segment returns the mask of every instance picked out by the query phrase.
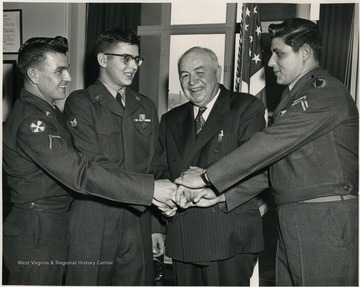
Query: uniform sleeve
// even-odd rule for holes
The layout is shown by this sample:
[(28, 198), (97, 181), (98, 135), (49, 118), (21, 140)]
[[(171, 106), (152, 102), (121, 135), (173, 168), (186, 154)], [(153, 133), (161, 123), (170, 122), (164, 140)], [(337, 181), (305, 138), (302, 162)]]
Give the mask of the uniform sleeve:
[(257, 133), (248, 141), (228, 155), (217, 162), (207, 169), (207, 173), (212, 184), (216, 187), (219, 192), (222, 192), (247, 176), (285, 157), (302, 146), (327, 133), (333, 129), (345, 119), (347, 115), (347, 106), (345, 97), (342, 97), (343, 90), (334, 88), (307, 90), (295, 101), (291, 105), (279, 118), (275, 120), (274, 124), (270, 127), (261, 132)]
[(154, 186), (153, 176), (126, 172), (109, 173), (109, 171), (97, 164), (92, 162), (74, 150), (61, 135), (64, 134), (63, 127), (55, 120), (51, 118), (43, 116), (29, 117), (22, 122), (17, 133), (17, 144), (18, 148), (47, 173), (63, 184), (76, 192), (93, 195), (112, 200), (129, 204), (142, 205), (139, 209), (142, 210), (147, 206), (151, 205)]
[[(220, 203), (219, 206), (223, 211), (228, 212), (243, 204), (256, 196), (269, 186), (267, 172), (263, 171), (255, 175), (252, 175), (234, 185), (224, 192), (225, 198), (225, 203)], [(259, 99), (255, 101), (252, 101), (246, 109), (245, 113), (241, 115), (241, 119), (239, 119), (238, 141), (239, 147), (246, 142), (256, 133), (262, 131), (265, 127), (265, 107)]]
[(159, 128), (158, 141), (156, 147), (155, 157), (154, 164), (154, 175), (156, 179), (171, 179), (168, 165), (167, 160), (166, 141), (165, 143), (166, 135), (166, 119), (164, 115), (161, 120)]

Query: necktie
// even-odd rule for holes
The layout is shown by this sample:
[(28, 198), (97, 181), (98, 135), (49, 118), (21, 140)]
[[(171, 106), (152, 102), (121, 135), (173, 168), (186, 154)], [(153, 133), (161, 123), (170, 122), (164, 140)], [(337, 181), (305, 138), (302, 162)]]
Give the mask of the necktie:
[(120, 91), (120, 92), (117, 93), (116, 98), (116, 99), (120, 105), (124, 108), (125, 106), (125, 95), (124, 93)]
[(207, 107), (200, 107), (197, 115), (195, 119), (196, 134), (198, 134), (202, 129), (205, 123), (205, 120), (202, 115), (205, 112), (206, 108)]

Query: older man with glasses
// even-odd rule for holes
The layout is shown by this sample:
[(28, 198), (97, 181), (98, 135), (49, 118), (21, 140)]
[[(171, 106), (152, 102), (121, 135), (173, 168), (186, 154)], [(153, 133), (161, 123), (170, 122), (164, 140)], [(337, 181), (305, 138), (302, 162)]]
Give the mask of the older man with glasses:
[[(75, 147), (87, 157), (105, 167), (137, 173), (151, 174), (155, 143), (157, 139), (158, 117), (154, 103), (148, 98), (134, 91), (129, 88), (143, 59), (139, 55), (139, 38), (131, 31), (106, 31), (97, 38), (95, 50), (100, 70), (97, 81), (86, 89), (73, 92), (66, 101), (65, 112)], [(139, 212), (135, 206), (119, 204), (92, 196), (76, 196), (73, 207), (70, 223), (70, 239), (69, 262), (77, 262), (68, 266), (66, 284), (71, 285), (152, 285), (152, 262), (151, 217), (149, 211)], [(165, 180), (155, 182), (155, 187), (160, 184), (175, 194), (175, 185)], [(163, 242), (159, 241), (159, 254), (163, 253)]]

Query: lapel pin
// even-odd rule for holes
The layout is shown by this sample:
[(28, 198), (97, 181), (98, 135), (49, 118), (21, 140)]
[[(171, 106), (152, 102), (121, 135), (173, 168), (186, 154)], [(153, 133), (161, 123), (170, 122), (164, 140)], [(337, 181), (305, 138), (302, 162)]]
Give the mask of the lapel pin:
[(218, 142), (222, 142), (222, 141), (224, 134), (223, 130), (220, 130), (218, 137)]

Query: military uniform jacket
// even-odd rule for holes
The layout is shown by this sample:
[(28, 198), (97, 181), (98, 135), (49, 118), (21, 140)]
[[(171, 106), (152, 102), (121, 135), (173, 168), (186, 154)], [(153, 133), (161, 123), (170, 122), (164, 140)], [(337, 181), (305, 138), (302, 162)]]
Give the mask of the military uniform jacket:
[[(193, 105), (189, 102), (173, 109), (163, 116), (160, 124), (158, 157), (156, 163), (156, 177), (164, 177), (173, 180), (177, 177), (191, 165), (206, 168), (245, 142), (255, 133), (263, 129), (265, 125), (264, 114), (264, 107), (261, 101), (250, 95), (230, 92), (221, 85), (221, 91), (215, 103), (203, 128), (196, 139), (193, 109)], [(166, 237), (166, 254), (175, 259), (186, 262), (204, 263), (204, 262), (229, 258), (237, 253), (257, 253), (263, 249), (263, 239), (261, 218), (256, 198), (251, 199), (240, 207), (236, 203), (236, 186), (233, 190), (232, 200), (225, 205), (218, 204), (207, 208), (190, 208), (182, 211), (178, 210), (177, 214), (167, 222)], [(256, 182), (252, 183), (249, 189), (256, 189)]]
[[(85, 89), (73, 92), (68, 98), (66, 102), (64, 111), (67, 117), (67, 123), (72, 136), (75, 148), (91, 160), (106, 168), (113, 170), (123, 170), (129, 172), (144, 174), (144, 180), (140, 177), (134, 182), (130, 181), (118, 188), (127, 191), (133, 191), (133, 185), (140, 185), (143, 190), (148, 192), (153, 196), (154, 182), (149, 183), (148, 177), (152, 170), (152, 165), (158, 129), (158, 118), (156, 109), (154, 104), (150, 99), (127, 88), (126, 93), (126, 105), (125, 110), (116, 100), (98, 79), (95, 84)], [(149, 184), (145, 189), (142, 184)]]
[[(152, 200), (153, 180), (151, 176), (145, 178), (141, 175), (116, 171), (115, 175), (99, 165), (94, 164), (74, 150), (71, 141), (63, 116), (59, 110), (54, 108), (46, 101), (22, 89), (19, 99), (16, 102), (12, 112), (5, 126), (3, 143), (4, 151), (4, 169), (7, 175), (9, 185), (11, 189), (11, 199), (13, 203), (18, 204), (41, 200), (49, 200), (62, 197), (70, 198), (69, 189), (85, 194), (92, 194), (104, 198), (130, 204), (150, 205)], [(130, 180), (133, 184), (124, 192), (118, 189), (128, 185)]]
[[(257, 134), (249, 141), (229, 155), (212, 166), (207, 170), (209, 178), (219, 191), (226, 190), (227, 188), (258, 169), (271, 165), (270, 172), (271, 180), (275, 193), (275, 201), (280, 204), (333, 195), (358, 194), (358, 111), (351, 96), (342, 83), (320, 68), (316, 68), (307, 73), (296, 83), (291, 91), (284, 94), (281, 101), (274, 114), (274, 125)], [(242, 200), (247, 200), (245, 195)]]

